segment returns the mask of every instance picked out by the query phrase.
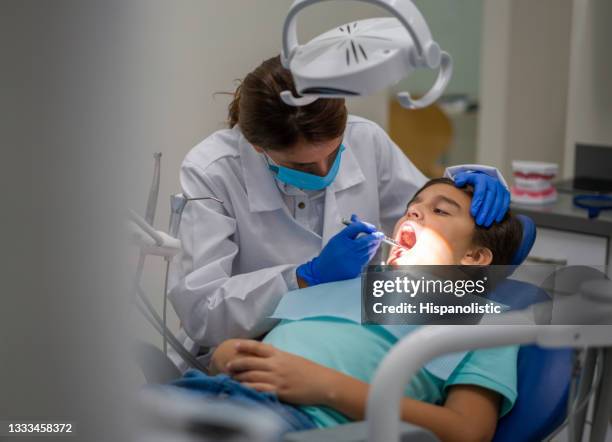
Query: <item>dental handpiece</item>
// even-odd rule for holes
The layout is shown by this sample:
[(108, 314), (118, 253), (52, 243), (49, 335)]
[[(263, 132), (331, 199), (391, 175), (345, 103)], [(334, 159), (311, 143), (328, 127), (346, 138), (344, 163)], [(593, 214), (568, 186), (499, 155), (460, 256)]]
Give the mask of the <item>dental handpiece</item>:
[[(397, 241), (386, 235), (385, 234), (382, 240), (382, 241), (392, 246), (394, 246), (402, 248), (406, 250), (410, 250), (404, 246), (403, 246), (397, 242)], [(347, 219), (343, 218), (341, 221), (343, 224), (347, 226), (351, 224), (351, 221)]]

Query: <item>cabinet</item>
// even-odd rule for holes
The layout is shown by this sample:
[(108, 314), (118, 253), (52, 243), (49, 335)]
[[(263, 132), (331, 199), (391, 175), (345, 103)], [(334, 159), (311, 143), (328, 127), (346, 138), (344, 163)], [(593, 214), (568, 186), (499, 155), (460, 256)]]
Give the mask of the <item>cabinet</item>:
[(566, 231), (547, 228), (538, 227), (537, 232), (537, 239), (527, 259), (528, 263), (539, 263), (563, 265), (587, 265), (601, 268), (606, 265), (607, 260), (608, 242), (609, 241), (607, 237), (570, 232)]

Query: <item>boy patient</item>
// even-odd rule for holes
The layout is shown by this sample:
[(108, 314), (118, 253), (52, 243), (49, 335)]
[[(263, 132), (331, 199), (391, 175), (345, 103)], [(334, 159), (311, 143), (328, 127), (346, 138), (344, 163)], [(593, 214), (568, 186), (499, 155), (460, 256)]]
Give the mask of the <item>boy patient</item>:
[[(297, 406), (318, 427), (327, 427), (351, 421), (364, 419), (369, 385), (377, 366), (398, 339), (381, 327), (374, 325), (363, 325), (345, 320), (328, 318), (314, 318), (295, 321), (283, 321), (261, 341), (238, 339), (228, 340), (218, 347), (211, 360), (211, 373), (227, 373), (235, 380), (257, 391), (275, 393), (281, 401)], [(432, 430), (442, 441), (483, 441), (492, 439), (499, 418), (511, 409), (516, 399), (516, 366), (517, 346), (470, 351), (447, 379), (439, 379), (424, 368), (420, 370), (407, 387), (401, 406), (401, 419)], [(470, 212), (472, 194), (470, 188), (458, 189), (448, 178), (430, 180), (415, 195), (408, 205), (405, 214), (395, 225), (393, 237), (408, 249), (393, 247), (386, 263), (390, 265), (471, 265), (509, 264), (520, 243), (522, 228), (520, 222), (509, 213), (502, 222), (487, 228), (476, 226)]]

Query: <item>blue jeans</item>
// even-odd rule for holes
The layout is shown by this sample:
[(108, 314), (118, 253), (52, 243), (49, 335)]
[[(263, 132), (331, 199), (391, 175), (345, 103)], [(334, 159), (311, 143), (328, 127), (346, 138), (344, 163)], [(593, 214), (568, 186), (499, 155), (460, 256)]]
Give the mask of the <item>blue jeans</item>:
[(275, 394), (260, 392), (245, 386), (226, 375), (209, 376), (197, 370), (190, 370), (185, 373), (184, 377), (170, 383), (175, 386), (199, 393), (207, 397), (215, 397), (229, 399), (250, 406), (264, 407), (272, 411), (282, 418), (287, 425), (287, 431), (298, 431), (316, 428), (315, 424), (310, 417), (296, 407), (280, 402)]

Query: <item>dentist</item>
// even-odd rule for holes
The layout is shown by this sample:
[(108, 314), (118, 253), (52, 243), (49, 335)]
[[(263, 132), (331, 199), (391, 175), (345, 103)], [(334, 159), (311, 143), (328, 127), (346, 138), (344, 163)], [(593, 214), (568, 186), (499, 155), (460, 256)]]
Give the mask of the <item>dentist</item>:
[[(188, 197), (211, 195), (223, 201), (222, 205), (209, 200), (189, 202), (184, 211), (179, 235), (184, 248), (183, 255), (172, 265), (170, 299), (181, 321), (183, 338), (191, 351), (206, 359), (206, 350), (229, 338), (258, 338), (272, 328), (276, 322), (268, 317), (284, 294), (300, 287), (356, 277), (377, 251), (383, 235), (375, 227), (353, 216), (351, 225), (344, 227), (340, 219), (356, 214), (387, 232), (391, 232), (396, 221), (403, 215), (408, 201), (427, 180), (378, 125), (365, 119), (348, 115), (343, 99), (321, 99), (302, 107), (291, 107), (281, 101), (279, 93), (284, 90), (295, 90), (291, 76), (276, 57), (264, 62), (246, 77), (237, 90), (229, 109), (229, 128), (210, 135), (188, 153), (181, 167), (180, 178), (183, 193)], [(475, 189), (471, 210), (480, 226), (501, 221), (509, 206), (509, 193), (501, 175), (493, 168), (482, 166), (455, 166), (446, 172), (458, 186), (472, 185)]]

